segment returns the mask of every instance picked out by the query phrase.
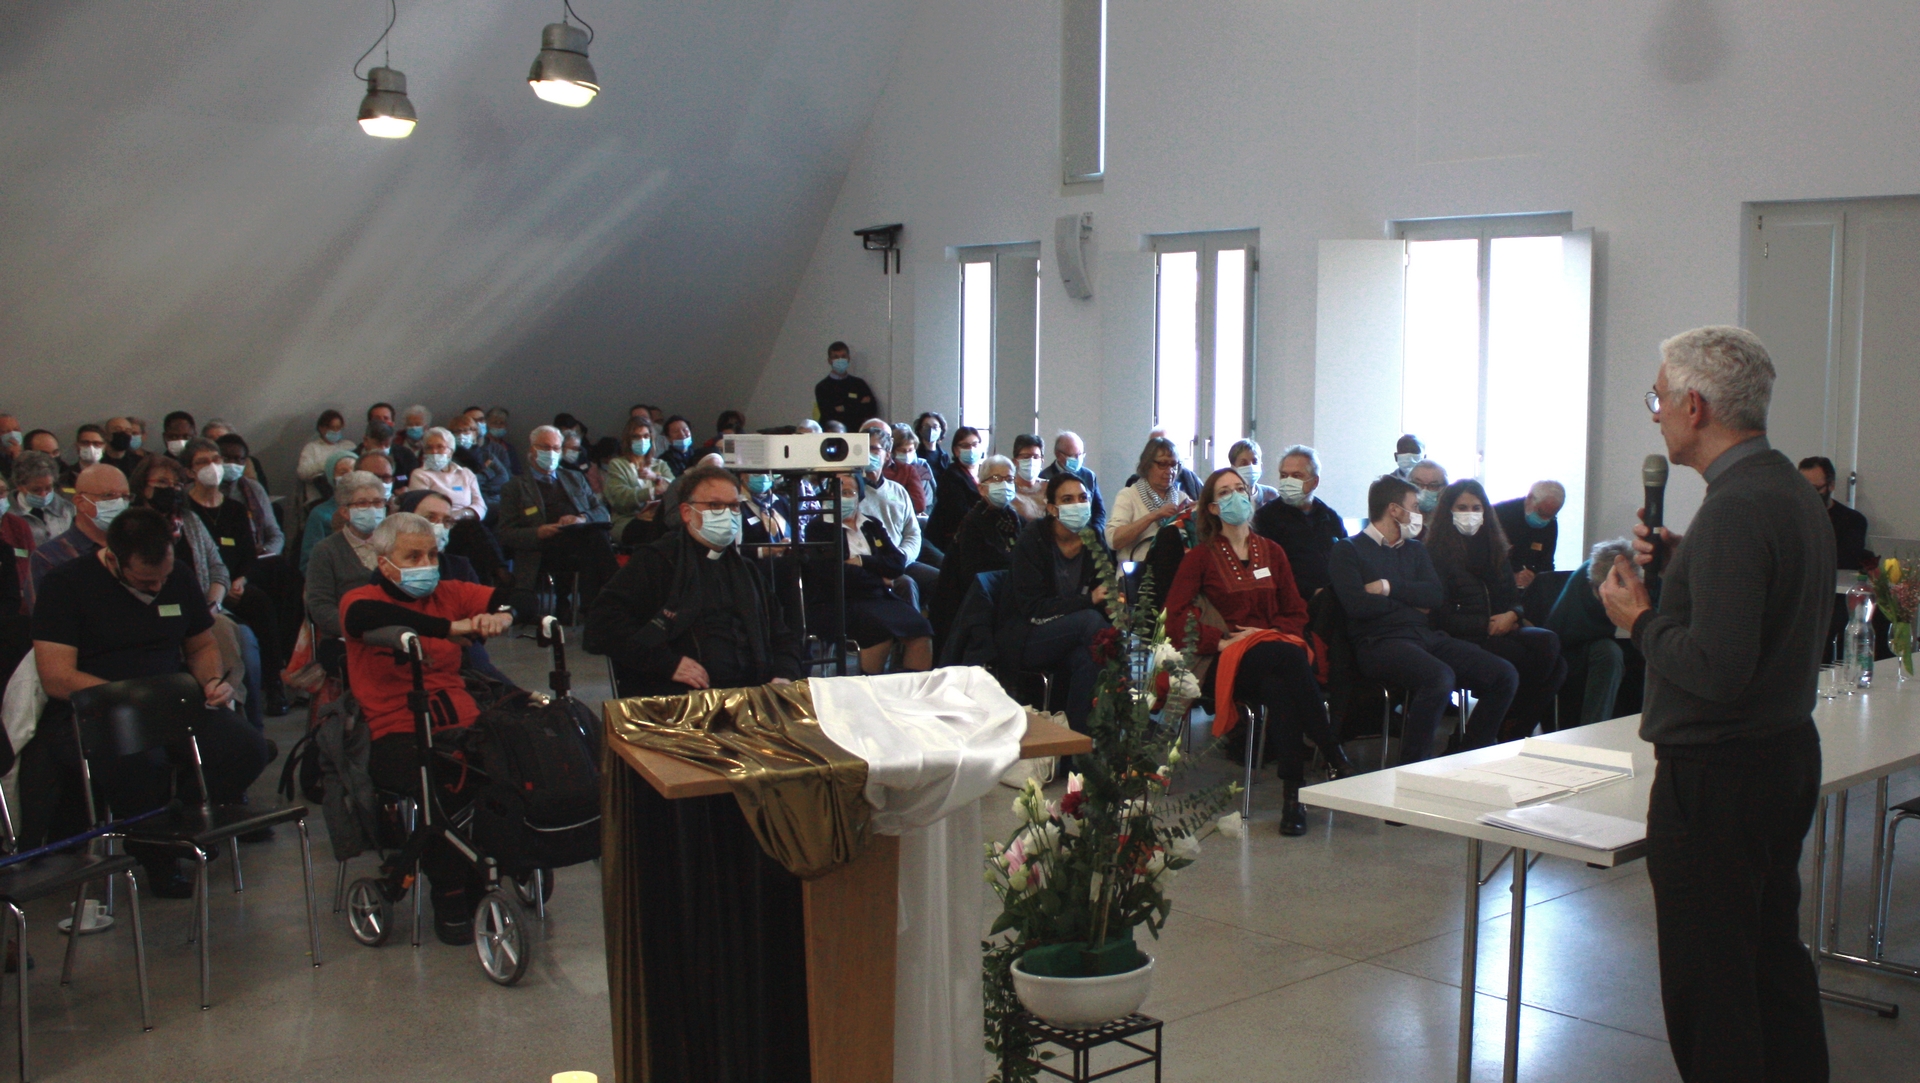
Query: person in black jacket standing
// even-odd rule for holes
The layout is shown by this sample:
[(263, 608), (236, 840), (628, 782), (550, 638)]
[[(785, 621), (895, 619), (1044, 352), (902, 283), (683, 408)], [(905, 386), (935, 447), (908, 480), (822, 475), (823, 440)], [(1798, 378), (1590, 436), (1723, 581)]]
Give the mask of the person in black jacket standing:
[[(1828, 1058), (1816, 968), (1799, 934), (1800, 851), (1814, 814), (1821, 781), (1821, 749), (1812, 714), (1835, 569), (1833, 532), (1819, 496), (1765, 436), (1775, 370), (1765, 348), (1749, 331), (1705, 326), (1662, 342), (1662, 363), (1648, 401), (1673, 462), (1702, 472), (1708, 490), (1683, 539), (1662, 529), (1661, 548), (1670, 554), (1657, 607), (1623, 556), (1600, 589), (1610, 620), (1631, 635), (1647, 662), (1640, 737), (1654, 745), (1657, 764), (1647, 814), (1648, 873), (1655, 901), (1663, 1004), (1672, 1053), (1683, 1081), (1827, 1080)], [(1651, 563), (1655, 549), (1644, 526), (1636, 526), (1638, 559)]]
[(830, 374), (817, 383), (814, 390), (818, 420), (823, 424), (834, 420), (842, 423), (847, 431), (855, 431), (864, 420), (883, 416), (882, 408), (868, 384), (861, 377), (850, 375), (850, 350), (846, 343), (837, 341), (829, 345), (827, 356)]
[(1468, 749), (1492, 743), (1516, 691), (1519, 679), (1512, 664), (1480, 648), (1431, 628), (1429, 614), (1446, 604), (1446, 592), (1423, 545), (1407, 534), (1422, 524), (1414, 485), (1388, 474), (1373, 482), (1367, 494), (1371, 521), (1362, 533), (1335, 544), (1329, 559), (1330, 583), (1346, 615), (1362, 675), (1410, 692), (1403, 731), (1402, 762), (1415, 762), (1431, 755), (1434, 736), (1452, 694), (1462, 683), (1480, 698), (1463, 742)]
[(1519, 674), (1519, 687), (1497, 737), (1508, 741), (1530, 734), (1536, 726), (1550, 724), (1552, 703), (1567, 674), (1557, 635), (1545, 628), (1526, 625), (1527, 613), (1507, 558), (1508, 544), (1499, 518), (1488, 514), (1489, 503), (1480, 482), (1467, 478), (1449, 485), (1440, 495), (1439, 512), (1423, 531), (1424, 543), (1447, 592), (1446, 604), (1432, 615), (1437, 628), (1509, 661)]

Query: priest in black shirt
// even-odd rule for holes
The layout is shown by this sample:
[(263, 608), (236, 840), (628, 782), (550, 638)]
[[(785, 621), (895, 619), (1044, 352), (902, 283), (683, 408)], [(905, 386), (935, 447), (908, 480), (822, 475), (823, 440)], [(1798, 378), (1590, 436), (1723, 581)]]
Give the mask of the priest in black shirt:
[(1797, 466), (1822, 499), (1835, 534), (1837, 569), (1851, 571), (1871, 570), (1878, 563), (1877, 558), (1868, 548), (1868, 520), (1861, 512), (1835, 500), (1833, 496), (1837, 475), (1835, 466), (1828, 457), (1812, 456), (1801, 460)]
[(850, 352), (846, 343), (837, 341), (828, 347), (829, 375), (817, 383), (814, 389), (818, 419), (824, 424), (830, 421), (842, 422), (848, 432), (857, 429), (861, 422), (883, 416), (882, 409), (870, 387), (863, 379), (849, 374)]

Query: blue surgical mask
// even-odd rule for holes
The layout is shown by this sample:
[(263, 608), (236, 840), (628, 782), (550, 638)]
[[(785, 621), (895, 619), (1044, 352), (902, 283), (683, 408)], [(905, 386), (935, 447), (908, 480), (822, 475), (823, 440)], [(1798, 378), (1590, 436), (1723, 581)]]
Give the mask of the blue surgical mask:
[(222, 463), (222, 483), (228, 483), (238, 480), (244, 472), (245, 464)]
[(436, 590), (440, 577), (440, 570), (437, 564), (413, 568), (397, 568), (399, 575), (398, 587), (404, 593), (416, 600), (425, 598)]
[(1079, 456), (1070, 456), (1065, 461), (1063, 465), (1066, 472), (1072, 474), (1077, 474), (1081, 469), (1083, 465), (1083, 457)]
[(481, 439), (485, 439), (488, 435), (490, 430), (488, 424), (484, 422), (477, 422), (475, 428), (476, 436)]
[[(343, 438), (344, 434), (342, 430), (327, 430), (320, 433), (324, 441), (331, 444), (338, 444)], [(172, 442), (170, 440), (169, 444), (170, 450)]]
[(416, 425), (408, 425), (405, 431), (408, 438), (416, 441), (420, 439), (424, 436), (424, 426)]
[(691, 437), (677, 439), (670, 439), (670, 445), (673, 450), (683, 453), (691, 449), (692, 441)]
[(630, 441), (630, 446), (632, 453), (637, 456), (647, 456), (651, 448), (651, 438), (638, 438)]
[(839, 496), (838, 507), (840, 516), (843, 522), (850, 522), (856, 520), (858, 516), (858, 503), (857, 498), (844, 495)]
[(978, 464), (983, 456), (979, 448), (977, 446), (958, 449), (955, 453), (957, 461), (964, 465), (970, 466)]
[(986, 499), (991, 506), (999, 509), (1003, 509), (1009, 506), (1014, 496), (1015, 486), (1011, 480), (993, 480), (986, 483)]
[(1076, 532), (1085, 529), (1091, 521), (1092, 509), (1090, 503), (1083, 502), (1071, 504), (1058, 505), (1056, 510), (1058, 519), (1062, 525)]
[(387, 512), (384, 507), (354, 507), (349, 510), (349, 522), (354, 530), (364, 535), (370, 535), (385, 519)]
[(538, 472), (549, 474), (554, 472), (560, 464), (562, 456), (560, 451), (555, 450), (535, 449), (533, 458)]
[(1525, 520), (1528, 526), (1534, 529), (1543, 529), (1549, 525), (1552, 521), (1551, 519), (1543, 518), (1532, 512), (1525, 512)]
[(1395, 459), (1397, 465), (1402, 471), (1409, 470), (1421, 460), (1419, 454), (1403, 453), (1401, 454), (1396, 454)]
[(20, 430), (15, 430), (4, 434), (0, 434), (0, 442), (4, 442), (8, 446), (16, 449), (22, 446), (23, 440), (23, 434)]
[(874, 453), (870, 452), (867, 468), (870, 473), (879, 473), (884, 467), (886, 463), (885, 453)]
[(568, 464), (576, 464), (580, 457), (580, 449), (576, 448), (569, 448), (563, 451), (562, 456), (563, 461)]
[(831, 366), (832, 370), (835, 375), (845, 375), (849, 371), (850, 363), (849, 359), (844, 357), (831, 359)]
[(141, 450), (143, 443), (143, 436), (139, 434), (132, 434), (129, 439), (129, 450), (136, 451)]
[(1418, 508), (1423, 513), (1432, 513), (1437, 507), (1440, 496), (1440, 492), (1432, 490), (1420, 489), (1417, 501)]
[(451, 463), (451, 456), (447, 453), (430, 453), (423, 456), (423, 465), (427, 471), (438, 472), (447, 470)]
[(93, 501), (95, 510), (93, 520), (96, 526), (103, 531), (107, 530), (115, 519), (129, 506), (129, 502), (125, 497)]
[(450, 541), (450, 527), (444, 524), (432, 523), (431, 525), (435, 536), (438, 549), (444, 553)]
[(1216, 501), (1218, 515), (1222, 523), (1231, 526), (1240, 526), (1249, 522), (1253, 513), (1251, 499), (1245, 491), (1235, 491), (1227, 494)]
[(463, 431), (456, 434), (455, 438), (457, 447), (463, 449), (469, 449), (475, 446), (477, 439), (476, 435), (470, 431)]
[(22, 494), (25, 504), (30, 508), (37, 510), (42, 510), (52, 505), (54, 495), (51, 491), (44, 493), (36, 493), (28, 491)]
[(1260, 463), (1257, 462), (1234, 468), (1250, 490), (1257, 487), (1263, 475), (1263, 468)]
[(746, 487), (750, 493), (756, 496), (765, 495), (773, 488), (773, 476), (769, 474), (748, 474), (745, 478)]
[(710, 545), (717, 548), (724, 548), (733, 544), (739, 537), (742, 519), (741, 512), (727, 508), (724, 510), (701, 510), (700, 537)]

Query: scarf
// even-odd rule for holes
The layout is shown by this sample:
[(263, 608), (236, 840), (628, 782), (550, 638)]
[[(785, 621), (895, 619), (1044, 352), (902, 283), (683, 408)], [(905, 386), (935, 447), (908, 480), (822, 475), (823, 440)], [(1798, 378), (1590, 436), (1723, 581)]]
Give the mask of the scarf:
[(719, 640), (730, 644), (748, 661), (753, 672), (763, 675), (769, 671), (768, 646), (765, 632), (770, 623), (758, 579), (733, 548), (723, 551), (718, 559), (711, 558), (711, 551), (684, 531), (675, 531), (668, 553), (672, 566), (663, 611), (675, 614), (668, 629), (670, 642), (690, 635), (694, 640), (694, 654), (698, 660), (700, 640)]

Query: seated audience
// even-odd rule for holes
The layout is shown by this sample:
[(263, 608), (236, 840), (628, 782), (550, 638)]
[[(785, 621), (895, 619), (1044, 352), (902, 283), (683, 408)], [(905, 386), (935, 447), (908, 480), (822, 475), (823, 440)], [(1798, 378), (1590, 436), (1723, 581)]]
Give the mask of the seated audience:
[(15, 455), (11, 475), (13, 490), (7, 501), (7, 514), (19, 518), (30, 530), (33, 544), (27, 548), (36, 548), (72, 527), (75, 513), (73, 504), (57, 491), (60, 468), (59, 460), (42, 452), (24, 450)]
[(221, 491), (242, 501), (247, 513), (259, 557), (277, 557), (285, 549), (285, 535), (269, 493), (260, 481), (248, 475), (253, 470), (254, 462), (246, 441), (237, 433), (229, 432), (216, 440), (222, 468)]
[(1031, 434), (1019, 434), (1014, 438), (1011, 456), (1014, 467), (1015, 498), (1012, 506), (1023, 522), (1032, 522), (1047, 517), (1047, 480), (1041, 477), (1046, 461), (1043, 442), (1039, 436)]
[(1420, 521), (1415, 487), (1389, 474), (1371, 483), (1368, 496), (1369, 525), (1362, 533), (1334, 544), (1329, 560), (1330, 584), (1345, 611), (1361, 674), (1410, 694), (1404, 714), (1401, 762), (1414, 762), (1431, 756), (1435, 734), (1453, 693), (1463, 684), (1480, 698), (1462, 745), (1468, 749), (1492, 743), (1518, 688), (1518, 673), (1508, 661), (1432, 628), (1428, 614), (1445, 606), (1446, 592), (1424, 546), (1408, 534)]
[(868, 439), (868, 461), (862, 476), (864, 487), (861, 501), (866, 517), (877, 521), (887, 530), (890, 538), (908, 562), (904, 572), (916, 586), (916, 593), (911, 599), (917, 604), (918, 594), (930, 594), (937, 580), (939, 557), (930, 552), (923, 553), (923, 532), (909, 495), (902, 485), (885, 477), (884, 469), (892, 450), (892, 428), (886, 423), (875, 418), (862, 425)]
[(260, 552), (248, 506), (240, 496), (223, 491), (223, 486), (255, 485), (244, 477), (222, 483), (227, 473), (237, 473), (237, 466), (221, 459), (223, 449), (204, 437), (190, 441), (181, 456), (194, 482), (186, 491), (185, 510), (197, 516), (215, 542), (231, 581), (223, 606), (239, 622), (252, 630), (259, 643), (266, 714), (277, 718), (288, 713), (281, 676), (288, 640), (283, 634), (279, 609), (267, 588), (259, 585), (262, 558), (269, 555)]
[(1837, 474), (1833, 462), (1825, 456), (1813, 456), (1801, 460), (1797, 466), (1820, 496), (1826, 508), (1835, 534), (1837, 570), (1853, 571), (1872, 570), (1877, 564), (1877, 558), (1868, 548), (1869, 523), (1866, 517), (1859, 511), (1836, 500), (1834, 496)]
[[(1210, 674), (1216, 712), (1226, 717), (1236, 703), (1267, 710), (1265, 752), (1276, 759), (1284, 794), (1280, 831), (1286, 836), (1304, 835), (1307, 823), (1297, 795), (1304, 778), (1301, 739), (1304, 734), (1321, 750), (1333, 779), (1353, 771), (1330, 725), (1306, 635), (1307, 605), (1297, 590), (1285, 552), (1277, 544), (1250, 531), (1253, 511), (1249, 485), (1236, 469), (1216, 470), (1206, 481), (1195, 514), (1199, 542), (1187, 552), (1167, 594), (1166, 629), (1173, 643), (1213, 660)], [(1197, 631), (1198, 642), (1189, 644), (1189, 631)]]
[(27, 432), (23, 442), (23, 449), (40, 451), (58, 459), (62, 449), (56, 435), (45, 429), (35, 429)]
[[(897, 643), (902, 647), (901, 668), (920, 672), (932, 668), (931, 626), (902, 592), (909, 560), (883, 522), (872, 513), (886, 505), (868, 485), (866, 472), (839, 476), (838, 515), (817, 517), (807, 528), (806, 541), (833, 542), (836, 530), (844, 532), (847, 556), (842, 571), (844, 581), (845, 635), (858, 645), (861, 673), (873, 676), (884, 672)], [(833, 623), (833, 550), (812, 550), (807, 572), (808, 628), (826, 639)]]
[(363, 437), (360, 447), (361, 454), (376, 451), (391, 455), (395, 441), (394, 408), (389, 403), (379, 402), (368, 408)]
[[(1189, 500), (1197, 499), (1201, 486), (1200, 478), (1186, 465), (1181, 464), (1177, 468), (1172, 484), (1178, 487)], [(1157, 427), (1149, 431), (1149, 440), (1158, 439), (1169, 440), (1169, 446), (1173, 446), (1165, 428)], [(1124, 485), (1131, 486), (1137, 483), (1144, 475), (1137, 472), (1127, 478)]]
[(664, 426), (666, 445), (660, 457), (675, 476), (687, 472), (699, 456), (693, 449), (692, 429), (689, 421), (681, 416), (675, 415), (668, 418)]
[(1528, 626), (1520, 592), (1508, 560), (1508, 544), (1498, 517), (1487, 514), (1490, 504), (1479, 481), (1464, 478), (1443, 490), (1439, 511), (1423, 533), (1424, 543), (1446, 593), (1446, 601), (1434, 614), (1433, 626), (1462, 641), (1472, 643), (1510, 662), (1518, 673), (1519, 685), (1499, 732), (1499, 740), (1510, 740), (1529, 735), (1540, 725), (1552, 730), (1552, 704), (1568, 673), (1557, 636), (1546, 628)]
[(996, 648), (1002, 665), (1011, 670), (1050, 671), (1065, 688), (1065, 699), (1056, 701), (1075, 730), (1086, 733), (1099, 668), (1090, 650), (1096, 632), (1112, 627), (1106, 611), (1107, 591), (1088, 546), (1100, 544), (1091, 530), (1091, 495), (1077, 477), (1061, 474), (1047, 483), (1047, 517), (1025, 524), (1011, 552), (1009, 574), (997, 600)]
[(1502, 502), (1493, 508), (1511, 546), (1510, 562), (1527, 612), (1536, 618), (1551, 608), (1561, 586), (1552, 576), (1558, 540), (1558, 514), (1566, 500), (1565, 487), (1556, 481), (1546, 480), (1534, 483), (1526, 497)]
[(585, 649), (611, 658), (621, 695), (675, 695), (696, 689), (742, 687), (789, 682), (802, 676), (799, 641), (787, 621), (786, 606), (758, 561), (743, 559), (737, 543), (742, 525), (739, 482), (724, 469), (701, 466), (688, 473), (677, 519), (665, 534), (635, 549), (624, 567), (607, 584), (589, 611), (584, 638)]
[[(474, 526), (472, 520), (457, 519), (452, 505), (443, 495), (433, 490), (410, 490), (400, 497), (396, 511), (418, 515), (427, 520), (433, 529), (438, 549), (441, 577), (445, 581), (501, 586), (500, 582), (488, 584), (471, 560), (448, 550), (449, 539), (464, 526)], [(473, 642), (463, 648), (464, 665), (508, 687), (515, 687), (514, 682), (496, 667), (483, 643)]]
[[(413, 686), (411, 666), (397, 661), (392, 651), (367, 645), (362, 637), (392, 625), (410, 628), (418, 635), (427, 660), (423, 668), (431, 724), (436, 732), (472, 725), (480, 712), (461, 678), (462, 647), (507, 632), (513, 617), (501, 611), (505, 592), (477, 584), (442, 580), (435, 532), (426, 519), (402, 512), (385, 520), (370, 538), (377, 565), (372, 581), (347, 592), (341, 601), (340, 620), (346, 631), (349, 679), (371, 739), (367, 771), (376, 787), (398, 793), (418, 793), (421, 775), (415, 734), (416, 720), (407, 703)], [(459, 945), (473, 942), (472, 916), (485, 880), (443, 839), (435, 839), (421, 855), (421, 866), (431, 885), (435, 932), (444, 943)], [(445, 810), (453, 814), (470, 799), (474, 790), (454, 783), (462, 773), (454, 770), (439, 796)]]
[(106, 422), (108, 449), (101, 461), (120, 470), (129, 477), (144, 455), (142, 448), (143, 439), (136, 420), (126, 417), (113, 417)]
[[(344, 418), (340, 411), (330, 408), (321, 412), (315, 423), (315, 437), (303, 445), (297, 461), (296, 476), (303, 503), (312, 504), (327, 498), (331, 479), (325, 468), (328, 461), (341, 451), (344, 435)], [(175, 448), (169, 439), (169, 454), (178, 455), (184, 448), (184, 440), (179, 448)]]
[(1413, 470), (1425, 457), (1425, 444), (1416, 436), (1409, 433), (1398, 438), (1394, 455), (1396, 467), (1391, 475), (1408, 481)]
[(384, 496), (390, 502), (394, 491), (395, 479), (391, 456), (388, 452), (362, 452), (356, 465), (356, 470), (373, 474), (382, 485), (384, 490)]
[[(483, 429), (477, 429), (483, 441), (481, 448), (489, 458), (510, 477), (522, 474), (525, 470), (524, 460), (517, 454), (509, 439), (510, 413), (505, 407), (496, 406), (487, 412)], [(500, 502), (489, 492), (489, 505), (496, 505)]]
[(1239, 473), (1247, 486), (1256, 512), (1279, 496), (1277, 488), (1260, 484), (1264, 473), (1262, 449), (1256, 440), (1248, 438), (1236, 442), (1229, 451), (1228, 465)]
[(1085, 463), (1086, 445), (1079, 435), (1070, 431), (1060, 431), (1054, 439), (1052, 460), (1041, 472), (1040, 477), (1049, 481), (1058, 474), (1065, 473), (1079, 478), (1092, 496), (1092, 530), (1104, 537), (1107, 512), (1096, 473)]
[(565, 625), (574, 623), (570, 591), (576, 578), (580, 600), (585, 609), (618, 568), (608, 535), (611, 520), (605, 505), (591, 490), (583, 474), (562, 468), (563, 434), (552, 425), (534, 428), (528, 452), (529, 472), (511, 479), (504, 490), (496, 534), (502, 548), (512, 556), (515, 594), (525, 619), (532, 619), (543, 575), (551, 577), (556, 601), (556, 614)]
[[(605, 466), (602, 493), (611, 517), (613, 540), (624, 546), (643, 544), (660, 536), (664, 529), (657, 516), (657, 503), (674, 476), (670, 468), (656, 458), (652, 422), (643, 412), (630, 416), (623, 433), (624, 447)], [(647, 516), (649, 508), (656, 514)]]
[(397, 435), (390, 449), (393, 453), (397, 482), (403, 486), (409, 483), (413, 471), (419, 466), (425, 432), (433, 423), (433, 416), (430, 410), (422, 404), (409, 405), (402, 415)]
[(716, 422), (716, 434), (704, 443), (703, 448), (707, 450), (720, 450), (725, 436), (741, 434), (746, 431), (746, 422), (744, 414), (740, 411), (730, 409), (722, 412)]
[(50, 571), (75, 558), (92, 555), (105, 541), (107, 528), (129, 505), (130, 489), (127, 480), (116, 468), (98, 464), (83, 468), (74, 480), (74, 516), (71, 528), (35, 548), (30, 559), (30, 573), (25, 602), (29, 612), (36, 611), (38, 586)]
[[(382, 480), (367, 471), (354, 471), (342, 477), (335, 487), (341, 526), (314, 546), (307, 571), (304, 596), (306, 618), (313, 623), (316, 637), (337, 641), (343, 634), (340, 618), (340, 601), (348, 591), (367, 583), (378, 562), (370, 538), (388, 514), (387, 499)], [(325, 659), (317, 643), (316, 656)]]
[(1136, 477), (1116, 498), (1106, 528), (1106, 541), (1120, 561), (1145, 561), (1161, 527), (1173, 524), (1189, 511), (1193, 500), (1175, 483), (1184, 468), (1173, 443), (1164, 436), (1149, 437), (1138, 461)]
[(809, 418), (804, 418), (795, 424), (794, 428), (796, 433), (805, 433), (820, 434), (825, 431), (819, 421)]
[[(34, 655), (40, 681), (49, 701), (32, 744), (41, 744), (43, 771), (22, 771), (24, 790), (60, 789), (50, 797), (74, 810), (84, 807), (79, 795), (55, 780), (75, 778), (79, 754), (66, 703), (80, 689), (114, 681), (190, 672), (200, 682), (209, 711), (194, 722), (207, 799), (217, 804), (238, 804), (269, 760), (268, 743), (231, 709), (235, 690), (224, 680), (222, 659), (212, 631), (213, 618), (188, 566), (175, 562), (173, 527), (160, 513), (142, 507), (115, 516), (97, 548), (50, 571), (40, 584), (40, 601), (33, 618)], [(167, 804), (174, 796), (173, 764), (159, 756), (137, 755), (93, 763), (92, 783), (104, 803), (99, 818), (125, 818)], [(149, 850), (130, 844), (127, 849), (146, 867), (147, 891), (164, 898), (186, 898), (193, 892), (170, 850)], [(33, 846), (73, 825), (71, 812), (43, 818), (29, 814), (21, 846)], [(181, 795), (191, 802), (199, 800), (189, 767), (181, 772)], [(96, 465), (91, 469), (121, 476), (116, 468)]]
[(891, 425), (892, 442), (891, 458), (883, 468), (883, 476), (901, 485), (908, 495), (915, 515), (924, 522), (935, 501), (934, 477), (929, 464), (918, 456), (917, 439), (911, 428), (903, 424)]
[[(1426, 521), (1421, 529), (1430, 523), (1440, 506), (1440, 495), (1450, 481), (1446, 471), (1438, 462), (1424, 459), (1414, 466), (1406, 480), (1413, 485), (1417, 493), (1417, 509)], [(1416, 537), (1421, 530), (1415, 530)]]
[(325, 488), (327, 496), (310, 507), (300, 534), (299, 570), (304, 574), (309, 563), (312, 550), (320, 541), (338, 527), (337, 517), (339, 506), (333, 490), (340, 479), (357, 468), (358, 460), (353, 450), (336, 450), (327, 459), (320, 474), (314, 480), (316, 484)]
[(979, 467), (979, 501), (962, 519), (950, 549), (946, 553), (929, 606), (929, 619), (938, 637), (945, 637), (978, 574), (1009, 568), (1011, 551), (1023, 524), (1011, 507), (1014, 495), (1013, 464), (1007, 457), (997, 455), (988, 457)]
[(432, 490), (447, 498), (456, 521), (480, 521), (486, 518), (487, 506), (476, 476), (472, 470), (453, 461), (454, 437), (450, 430), (438, 426), (427, 429), (421, 441), (421, 460), (408, 481), (408, 490)]
[(951, 454), (943, 448), (941, 441), (949, 426), (941, 413), (930, 411), (920, 414), (914, 425), (917, 442), (922, 458), (926, 461), (935, 477), (939, 477), (953, 461)]
[(1314, 495), (1319, 483), (1317, 452), (1303, 445), (1293, 445), (1282, 451), (1276, 487), (1276, 497), (1256, 512), (1253, 531), (1279, 544), (1287, 555), (1298, 590), (1303, 598), (1311, 599), (1329, 585), (1327, 562), (1334, 543), (1348, 536), (1340, 515)]
[(74, 461), (66, 471), (66, 482), (69, 486), (80, 472), (90, 466), (104, 463), (107, 451), (107, 436), (99, 425), (83, 424), (77, 428), (74, 444)]
[(13, 457), (23, 449), (25, 437), (21, 425), (14, 415), (0, 412), (0, 472), (10, 476), (13, 464)]
[[(741, 475), (746, 492), (742, 508), (743, 516), (742, 543), (749, 546), (775, 546), (788, 544), (792, 539), (794, 518), (790, 503), (780, 491), (779, 479), (772, 473), (751, 473)], [(761, 552), (762, 556), (772, 556), (771, 552)], [(657, 530), (655, 536), (665, 531)]]
[(500, 495), (511, 473), (487, 453), (481, 433), (485, 424), (483, 412), (476, 406), (451, 419), (448, 428), (454, 439), (452, 462), (467, 469), (475, 476), (481, 498), (489, 510), (480, 518), (490, 524), (497, 516), (497, 507)]
[[(682, 488), (677, 477), (674, 482), (670, 483), (661, 497), (660, 513), (669, 522), (678, 518), (677, 509), (681, 501)], [(691, 469), (701, 466), (708, 466), (724, 469), (723, 457), (719, 453), (709, 452), (694, 459)]]
[(1616, 717), (1615, 706), (1625, 672), (1627, 641), (1620, 641), (1599, 597), (1599, 586), (1606, 581), (1618, 557), (1626, 557), (1631, 567), (1634, 554), (1630, 538), (1617, 538), (1595, 544), (1588, 559), (1570, 576), (1544, 624), (1559, 637), (1568, 669), (1565, 686), (1569, 695), (1578, 690), (1579, 715), (1577, 721), (1562, 718), (1563, 728), (1572, 725), (1588, 725)]
[(943, 552), (951, 545), (962, 519), (981, 499), (976, 471), (979, 463), (986, 457), (979, 432), (970, 426), (962, 426), (954, 432), (952, 444), (952, 463), (936, 476), (936, 495), (934, 509), (928, 521), (925, 537)]

